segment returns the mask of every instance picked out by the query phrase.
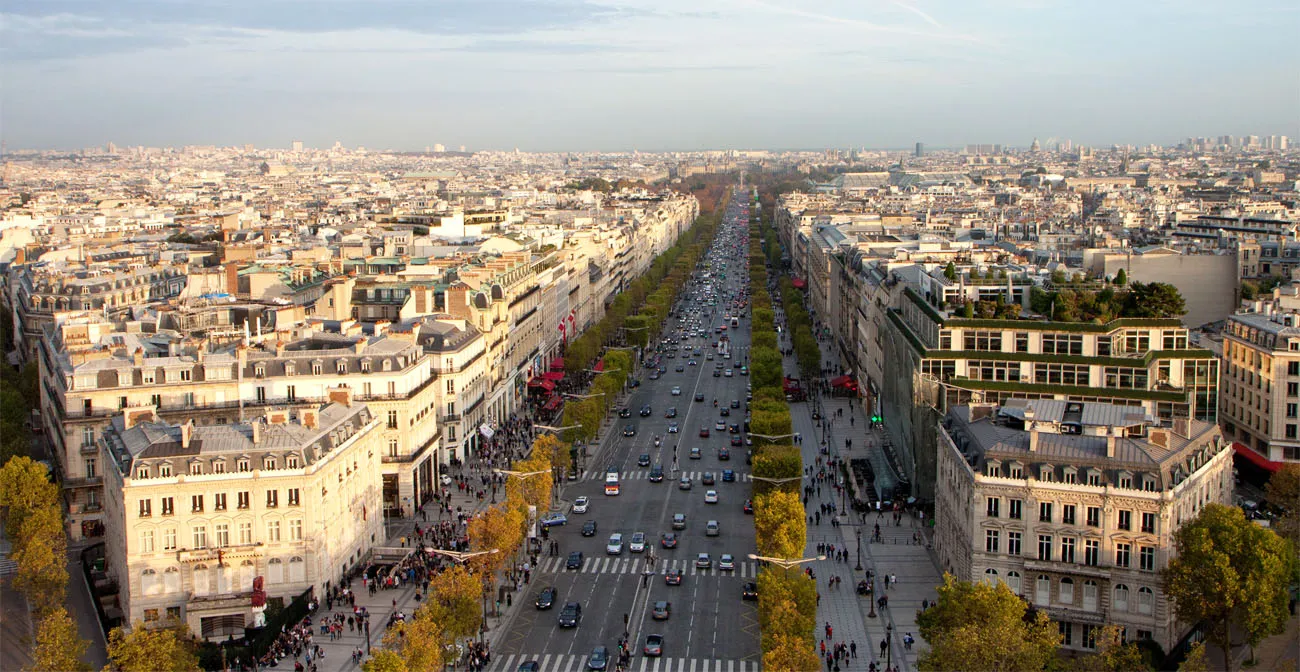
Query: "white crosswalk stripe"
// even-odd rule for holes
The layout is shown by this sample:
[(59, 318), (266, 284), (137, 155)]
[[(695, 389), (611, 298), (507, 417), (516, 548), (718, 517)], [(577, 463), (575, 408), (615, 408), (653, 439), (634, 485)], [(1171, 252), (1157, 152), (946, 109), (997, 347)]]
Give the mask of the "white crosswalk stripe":
[[(655, 566), (656, 573), (662, 575), (671, 570), (681, 570), (685, 575), (724, 576), (733, 576), (749, 579), (755, 578), (759, 569), (758, 563), (750, 561), (737, 561), (735, 571), (723, 571), (718, 569), (716, 565), (718, 558), (714, 557), (714, 567), (708, 570), (696, 568), (694, 558), (674, 558), (664, 559), (661, 555)], [(646, 565), (644, 555), (629, 557), (618, 557), (606, 556), (585, 558), (581, 573), (590, 574), (643, 574)], [(566, 571), (567, 558), (542, 558), (536, 570), (538, 574), (553, 573), (562, 573)]]
[[(643, 656), (635, 656), (630, 669), (640, 672), (760, 672), (760, 662), (751, 660), (721, 659), (708, 659), (669, 657), (648, 658)], [(490, 669), (495, 672), (516, 672), (521, 664), (531, 661), (538, 663), (539, 672), (577, 672), (586, 668), (587, 656), (578, 654), (542, 655), (513, 654), (503, 657), (497, 657)]]
[[(675, 473), (665, 471), (664, 482), (679, 480), (682, 475), (689, 476), (692, 481), (698, 482), (706, 471), (711, 471), (718, 483), (722, 483), (722, 471), (728, 467), (724, 467), (714, 470), (682, 471)], [(648, 480), (649, 470), (637, 470), (622, 473), (620, 477), (623, 482), (630, 481)], [(605, 472), (593, 471), (586, 475), (585, 480), (592, 481), (605, 481)], [(752, 480), (750, 473), (732, 470), (735, 472), (737, 482), (748, 482)]]

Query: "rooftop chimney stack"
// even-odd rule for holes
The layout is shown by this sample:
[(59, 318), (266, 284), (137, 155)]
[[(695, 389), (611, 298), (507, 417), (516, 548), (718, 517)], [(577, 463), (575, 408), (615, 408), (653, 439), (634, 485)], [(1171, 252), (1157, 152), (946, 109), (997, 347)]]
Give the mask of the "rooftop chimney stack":
[(181, 425), (181, 443), (182, 449), (187, 450), (189, 449), (193, 434), (194, 426), (192, 418)]

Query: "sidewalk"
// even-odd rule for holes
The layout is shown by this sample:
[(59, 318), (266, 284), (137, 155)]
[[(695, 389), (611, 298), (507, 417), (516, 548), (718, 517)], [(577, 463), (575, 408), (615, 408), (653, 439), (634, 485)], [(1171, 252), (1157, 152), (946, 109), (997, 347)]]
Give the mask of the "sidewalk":
[[(942, 577), (927, 547), (928, 536), (917, 520), (906, 513), (896, 527), (890, 514), (844, 515), (846, 504), (828, 481), (821, 484), (821, 493), (809, 498), (807, 512), (817, 514), (821, 504), (833, 504), (841, 514), (838, 528), (824, 515), (820, 524), (809, 523), (806, 555), (817, 555), (817, 543), (829, 543), (848, 552), (848, 562), (823, 561), (812, 563), (819, 581), (818, 636), (821, 640), (825, 623), (832, 623), (836, 642), (857, 642), (858, 659), (839, 663), (844, 670), (865, 670), (872, 660), (883, 671), (887, 657), (895, 669), (907, 671), (916, 669), (917, 655), (924, 646), (915, 621), (923, 600), (934, 600)], [(892, 489), (896, 480), (883, 454), (878, 448), (880, 437), (868, 429), (868, 417), (855, 399), (819, 396), (791, 404), (793, 430), (802, 436), (802, 449), (805, 465), (816, 467), (821, 440), (825, 437), (831, 456), (844, 460), (869, 459), (875, 472), (877, 488)], [(866, 577), (867, 570), (875, 577), (895, 575), (898, 583), (886, 590), (882, 580), (875, 581), (876, 593), (870, 597), (856, 595), (856, 583)], [(783, 359), (786, 375), (798, 375), (797, 361), (787, 356)], [(871, 616), (874, 598), (888, 594), (889, 604)], [(834, 362), (838, 359), (827, 343), (821, 342), (823, 362)], [(893, 625), (891, 650), (881, 656), (881, 643), (887, 638), (887, 625)], [(824, 581), (834, 574), (843, 577), (839, 588), (827, 589)], [(882, 543), (870, 541), (877, 520), (880, 524)], [(902, 640), (909, 632), (915, 640), (911, 650), (906, 650)], [(812, 419), (812, 414), (819, 404), (824, 423)], [(920, 545), (911, 543), (915, 532), (922, 534)], [(780, 347), (789, 347), (787, 335), (783, 334)], [(855, 570), (860, 555), (863, 571)], [(851, 439), (852, 445), (846, 448), (844, 439)], [(863, 536), (859, 552), (858, 532)], [(810, 388), (818, 381), (805, 381)]]

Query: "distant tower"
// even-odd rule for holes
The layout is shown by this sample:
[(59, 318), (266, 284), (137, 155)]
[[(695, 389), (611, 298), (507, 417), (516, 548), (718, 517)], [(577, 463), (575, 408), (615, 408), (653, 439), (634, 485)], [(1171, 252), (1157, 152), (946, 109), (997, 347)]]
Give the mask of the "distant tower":
[(303, 141), (296, 140), (291, 142), (292, 151), (297, 152), (303, 152)]
[(1120, 175), (1127, 175), (1129, 172), (1129, 154), (1127, 149), (1126, 149), (1123, 156), (1120, 169)]
[(914, 157), (922, 157), (924, 152), (924, 146), (922, 142), (916, 142), (914, 152)]
[(466, 146), (464, 145), (460, 145), (459, 148), (459, 152), (461, 153), (465, 153), (466, 151)]
[(433, 144), (433, 151), (436, 153), (441, 153), (445, 152), (445, 146), (442, 144)]
[(1039, 140), (1036, 138), (1034, 138), (1031, 144), (1030, 148), (1030, 152), (1040, 152), (1041, 148)]

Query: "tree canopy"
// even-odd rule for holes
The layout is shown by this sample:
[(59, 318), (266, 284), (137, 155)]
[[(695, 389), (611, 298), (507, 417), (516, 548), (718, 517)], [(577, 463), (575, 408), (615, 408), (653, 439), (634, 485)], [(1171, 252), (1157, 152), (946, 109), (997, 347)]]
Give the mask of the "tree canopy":
[(110, 670), (117, 672), (156, 672), (162, 670), (181, 672), (196, 672), (200, 669), (193, 642), (184, 624), (176, 624), (170, 627), (150, 628), (138, 622), (129, 633), (119, 626), (110, 632), (107, 644)]
[(928, 645), (918, 659), (918, 669), (930, 671), (963, 670), (971, 672), (1037, 672), (1044, 669), (1054, 657), (1061, 638), (1057, 627), (1043, 612), (1028, 613), (1028, 605), (1004, 584), (970, 583), (945, 574), (944, 583), (938, 589), (938, 600), (936, 606), (920, 613), (917, 620), (921, 635)]

